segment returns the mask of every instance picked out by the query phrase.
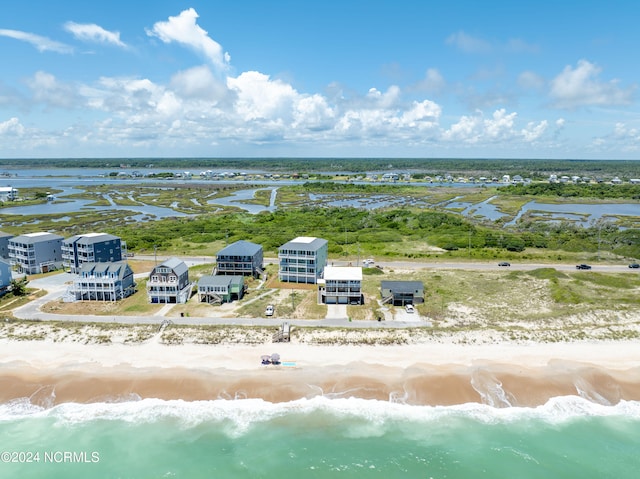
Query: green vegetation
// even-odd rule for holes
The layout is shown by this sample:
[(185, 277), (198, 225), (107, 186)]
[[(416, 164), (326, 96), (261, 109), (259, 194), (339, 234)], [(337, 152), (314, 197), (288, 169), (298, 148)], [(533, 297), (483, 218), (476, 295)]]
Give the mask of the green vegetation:
[(640, 200), (640, 185), (634, 184), (623, 184), (617, 185), (601, 183), (591, 184), (593, 183), (546, 183), (537, 183), (510, 185), (499, 188), (498, 193), (508, 195), (521, 195), (555, 197), (570, 198), (574, 199), (579, 198), (591, 199), (595, 198), (602, 199), (625, 199)]

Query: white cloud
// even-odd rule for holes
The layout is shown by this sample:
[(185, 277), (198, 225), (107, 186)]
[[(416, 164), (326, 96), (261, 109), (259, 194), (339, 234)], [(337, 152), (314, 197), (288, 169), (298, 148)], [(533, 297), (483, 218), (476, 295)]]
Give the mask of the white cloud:
[(411, 128), (417, 128), (418, 130), (431, 129), (437, 127), (439, 119), (441, 115), (441, 107), (432, 101), (425, 100), (421, 102), (413, 102), (412, 107), (401, 115), (401, 124), (406, 127)]
[(81, 106), (77, 93), (74, 87), (68, 84), (58, 82), (54, 75), (38, 70), (30, 80), (29, 78), (26, 82), (32, 92), (32, 98), (37, 102), (43, 103), (48, 106), (68, 108), (72, 108), (77, 106)]
[(487, 136), (491, 139), (505, 139), (511, 135), (517, 113), (514, 112), (507, 114), (505, 109), (499, 109), (494, 112), (491, 119), (484, 120), (484, 126)]
[(247, 71), (235, 78), (227, 77), (227, 86), (237, 94), (236, 111), (245, 121), (259, 119), (289, 119), (292, 111), (292, 106), (299, 95), (292, 86), (279, 80), (271, 80), (269, 76), (255, 71)]
[(24, 132), (24, 126), (20, 122), (18, 118), (13, 117), (8, 120), (0, 123), (0, 135), (5, 136), (14, 135), (21, 136)]
[(529, 122), (526, 128), (522, 129), (521, 132), (524, 140), (528, 142), (533, 142), (541, 138), (546, 131), (548, 126), (548, 123), (545, 119), (537, 124), (533, 122)]
[(192, 8), (181, 12), (178, 16), (173, 17), (169, 17), (168, 21), (155, 23), (152, 29), (147, 31), (148, 35), (157, 37), (161, 40), (166, 43), (176, 42), (189, 47), (202, 54), (211, 61), (215, 67), (223, 71), (227, 69), (229, 61), (229, 55), (223, 51), (221, 45), (208, 36), (208, 33), (195, 22), (198, 17), (197, 12)]
[(615, 125), (613, 136), (618, 139), (626, 140), (630, 140), (633, 142), (640, 142), (640, 132), (637, 128), (629, 127), (623, 123), (620, 122)]
[(545, 119), (539, 123), (529, 122), (525, 128), (518, 130), (516, 126), (517, 112), (507, 113), (506, 109), (497, 109), (490, 118), (485, 118), (481, 111), (476, 111), (474, 116), (462, 116), (457, 123), (452, 124), (450, 128), (443, 133), (442, 139), (451, 142), (460, 142), (470, 144), (493, 144), (497, 143), (511, 147), (522, 141), (529, 143), (540, 139), (547, 130), (548, 123)]
[(400, 96), (400, 89), (395, 85), (391, 85), (384, 94), (375, 88), (371, 88), (368, 92), (367, 97), (371, 102), (372, 106), (385, 109), (388, 108), (392, 108), (397, 102)]
[(294, 106), (292, 127), (308, 130), (317, 131), (331, 129), (334, 123), (335, 112), (328, 104), (325, 98), (320, 95), (316, 94), (310, 96), (306, 96), (298, 99)]
[(59, 42), (31, 33), (21, 31), (5, 29), (0, 29), (0, 36), (4, 36), (27, 42), (33, 45), (39, 52), (52, 51), (59, 53), (72, 53), (73, 49), (69, 46)]
[(575, 69), (567, 65), (561, 73), (551, 81), (550, 95), (556, 107), (560, 108), (573, 109), (583, 106), (591, 106), (624, 105), (631, 103), (634, 87), (623, 89), (619, 86), (617, 80), (601, 81), (597, 78), (602, 71), (600, 67), (585, 60), (580, 60)]
[(446, 39), (446, 43), (454, 46), (467, 53), (486, 53), (492, 50), (490, 43), (482, 39), (470, 35), (462, 31), (460, 31), (451, 35)]
[(206, 100), (216, 102), (221, 101), (230, 95), (230, 92), (225, 84), (220, 81), (211, 71), (208, 67), (203, 65), (195, 67), (176, 73), (171, 79), (170, 86), (183, 97)]
[(71, 21), (64, 24), (64, 29), (71, 33), (77, 38), (84, 41), (88, 41), (98, 43), (104, 43), (126, 48), (126, 44), (120, 40), (120, 33), (106, 30), (95, 24), (79, 24)]
[(426, 72), (424, 79), (419, 82), (417, 86), (418, 89), (437, 93), (442, 91), (446, 87), (446, 82), (439, 70), (434, 68), (429, 68)]

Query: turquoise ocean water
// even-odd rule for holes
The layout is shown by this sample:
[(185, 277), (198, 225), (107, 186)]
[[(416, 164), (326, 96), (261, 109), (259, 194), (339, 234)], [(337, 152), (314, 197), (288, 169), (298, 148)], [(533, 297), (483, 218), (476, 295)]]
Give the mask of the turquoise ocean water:
[(274, 404), (252, 399), (191, 402), (148, 399), (113, 403), (65, 404), (44, 410), (20, 399), (0, 406), (0, 478), (337, 478), (570, 478), (640, 478), (640, 402), (624, 401), (614, 406), (602, 406), (578, 397), (555, 398), (538, 408), (498, 408), (477, 404), (443, 407), (413, 406), (381, 401), (317, 398)]

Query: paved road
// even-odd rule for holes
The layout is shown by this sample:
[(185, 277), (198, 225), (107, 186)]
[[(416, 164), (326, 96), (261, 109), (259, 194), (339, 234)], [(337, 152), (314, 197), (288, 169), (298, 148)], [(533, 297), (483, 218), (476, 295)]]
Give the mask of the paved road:
[[(48, 291), (46, 295), (16, 309), (13, 313), (17, 318), (46, 321), (72, 321), (118, 323), (123, 324), (161, 324), (166, 318), (176, 324), (195, 325), (203, 324), (208, 325), (279, 326), (284, 319), (272, 318), (226, 318), (204, 317), (175, 317), (167, 318), (161, 313), (150, 316), (61, 315), (42, 312), (40, 307), (48, 302), (57, 300), (63, 296), (68, 286), (75, 276), (69, 273), (62, 273), (32, 280), (29, 286)], [(564, 271), (576, 271), (575, 265), (557, 264), (512, 264), (509, 268), (497, 266), (497, 262), (493, 263), (472, 262), (466, 263), (424, 263), (393, 261), (386, 261), (378, 264), (384, 268), (395, 269), (463, 269), (486, 270), (505, 270), (509, 269), (526, 270), (549, 267)], [(402, 314), (396, 315), (397, 320), (373, 321), (349, 321), (345, 311), (343, 317), (330, 317), (320, 320), (287, 320), (291, 325), (320, 327), (381, 328), (402, 328), (428, 326), (428, 321), (414, 319)], [(592, 265), (592, 271), (639, 273), (637, 269), (630, 269), (627, 264), (621, 265)], [(213, 262), (214, 258), (185, 258), (187, 265), (192, 265)], [(138, 257), (135, 259), (155, 259), (151, 257)], [(144, 273), (136, 277), (144, 277), (148, 274)], [(339, 266), (339, 261), (333, 263)]]
[[(386, 261), (376, 262), (375, 265), (385, 268), (396, 269), (460, 269), (483, 270), (498, 270), (507, 268), (497, 266), (501, 259), (492, 262), (486, 261), (466, 261), (460, 260), (456, 262), (428, 262), (406, 261)], [(576, 264), (538, 263), (527, 263), (511, 262), (509, 269), (528, 271), (541, 268), (553, 268), (562, 271), (576, 271)], [(614, 264), (605, 264), (591, 263), (592, 271), (609, 272), (618, 272), (639, 273), (639, 269), (632, 269), (628, 267), (628, 263)], [(206, 263), (215, 263), (215, 257), (181, 257), (185, 262), (189, 266)], [(330, 262), (335, 266), (357, 266), (357, 261), (334, 261)], [(154, 261), (154, 255), (136, 255), (134, 259)], [(264, 264), (277, 264), (277, 258), (264, 258)], [(158, 263), (164, 261), (166, 257), (161, 258), (157, 258)], [(362, 265), (362, 259), (359, 264)]]

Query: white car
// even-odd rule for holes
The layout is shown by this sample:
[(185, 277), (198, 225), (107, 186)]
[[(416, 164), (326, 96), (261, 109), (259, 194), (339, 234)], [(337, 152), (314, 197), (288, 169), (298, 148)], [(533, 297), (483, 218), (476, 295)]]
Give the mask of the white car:
[(265, 310), (265, 316), (273, 316), (274, 312), (274, 306), (272, 305), (268, 305)]
[(405, 305), (405, 311), (408, 313), (414, 313), (415, 311), (414, 306), (410, 304), (406, 304), (408, 305)]
[(368, 267), (372, 266), (375, 263), (373, 259), (366, 259), (364, 260), (363, 261), (363, 266)]

